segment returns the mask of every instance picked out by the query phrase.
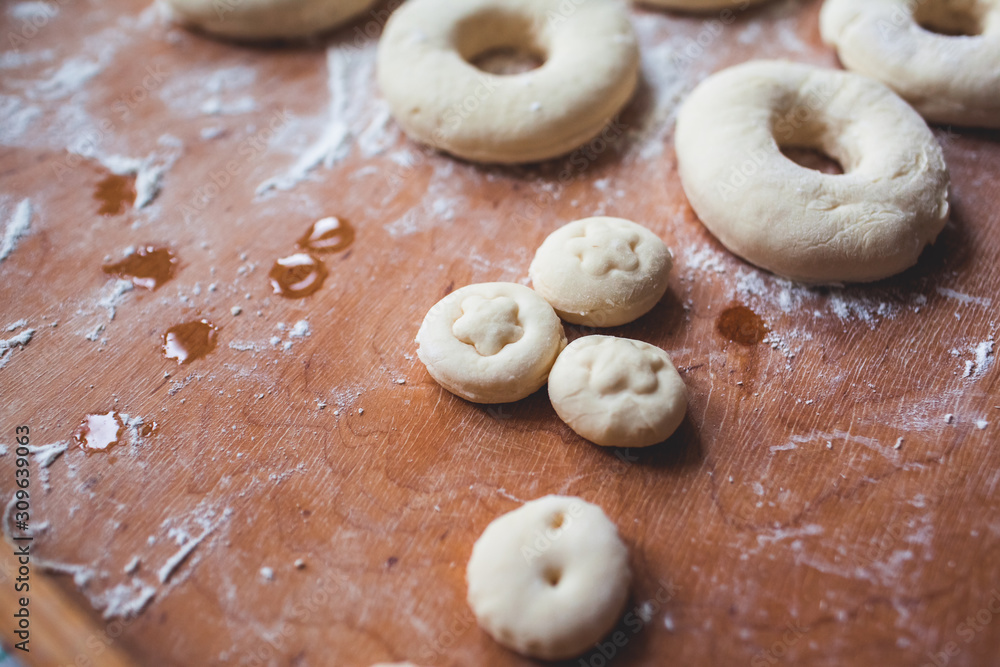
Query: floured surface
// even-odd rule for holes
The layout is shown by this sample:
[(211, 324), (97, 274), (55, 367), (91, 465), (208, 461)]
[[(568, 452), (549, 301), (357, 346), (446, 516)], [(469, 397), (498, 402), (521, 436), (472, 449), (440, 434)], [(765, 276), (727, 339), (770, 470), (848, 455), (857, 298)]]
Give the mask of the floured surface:
[[(399, 658), (427, 665), (524, 664), (479, 633), (465, 604), (464, 568), (474, 541), (489, 521), (528, 498), (569, 493), (600, 505), (619, 527), (632, 554), (634, 619), (616, 664), (802, 662), (833, 664), (918, 663), (956, 643), (950, 665), (980, 665), (1000, 652), (999, 620), (974, 631), (962, 622), (988, 606), (1000, 572), (998, 336), (1000, 141), (995, 133), (936, 130), (952, 173), (955, 217), (915, 270), (877, 286), (811, 290), (766, 275), (730, 256), (699, 226), (679, 187), (672, 141), (677, 102), (707, 73), (753, 56), (834, 65), (835, 57), (818, 43), (818, 2), (779, 1), (745, 13), (727, 27), (645, 10), (630, 13), (642, 46), (644, 75), (637, 98), (610, 129), (611, 141), (554, 162), (523, 168), (479, 167), (427, 152), (401, 137), (373, 86), (375, 19), (364, 20), (309, 48), (260, 49), (218, 43), (165, 25), (154, 9), (122, 2), (8, 3), (2, 9), (3, 33), (18, 32), (31, 12), (48, 11), (18, 51), (1, 51), (0, 232), (9, 251), (0, 266), (1, 491), (11, 497), (15, 425), (32, 428), (35, 550), (96, 619), (126, 617), (118, 645), (155, 664), (362, 665)], [(650, 451), (606, 451), (585, 443), (558, 420), (542, 391), (512, 406), (473, 406), (438, 388), (415, 357), (414, 335), (427, 309), (454, 287), (485, 281), (526, 282), (529, 260), (546, 235), (569, 220), (596, 215), (624, 216), (651, 228), (676, 252), (668, 295), (649, 315), (612, 331), (668, 350), (690, 389), (690, 413), (673, 439)], [(319, 292), (297, 301), (273, 294), (267, 274), (315, 221), (340, 215), (357, 230), (351, 247), (319, 256), (329, 272)], [(147, 244), (169, 247), (180, 260), (175, 277), (151, 292), (102, 273), (101, 265)], [(151, 435), (127, 434), (108, 452), (85, 453), (71, 439), (84, 416), (113, 410), (159, 423)], [(162, 336), (168, 327), (205, 318), (219, 328), (216, 349), (184, 366), (162, 357)], [(767, 327), (761, 344), (742, 346), (717, 333), (718, 316), (736, 303), (750, 308)], [(122, 215), (100, 216), (94, 188), (109, 172), (135, 179), (136, 200)], [(571, 339), (592, 332), (568, 326)]]

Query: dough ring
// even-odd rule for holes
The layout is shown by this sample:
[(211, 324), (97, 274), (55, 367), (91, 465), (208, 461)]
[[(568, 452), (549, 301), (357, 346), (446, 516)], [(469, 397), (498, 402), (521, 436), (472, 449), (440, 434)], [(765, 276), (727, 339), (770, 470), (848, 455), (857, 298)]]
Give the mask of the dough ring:
[[(849, 69), (882, 81), (913, 105), (924, 117), (933, 122), (979, 127), (1000, 128), (1000, 0), (826, 0), (820, 18), (823, 40), (836, 48), (842, 63)], [(922, 25), (958, 35), (939, 34), (926, 29)]]
[[(413, 139), (468, 160), (499, 163), (522, 163), (538, 161), (565, 154), (598, 135), (631, 97), (638, 79), (639, 54), (636, 40), (624, 6), (615, 0), (409, 0), (393, 14), (378, 47), (377, 68), (378, 83), (398, 123)], [(515, 75), (493, 75), (477, 68), (469, 62), (482, 54), (508, 47), (543, 57), (543, 66)]]
[(729, 9), (736, 11), (743, 11), (752, 5), (758, 4), (766, 0), (638, 0), (639, 3), (647, 6), (664, 8), (672, 10), (695, 13)]
[[(883, 84), (860, 75), (787, 62), (755, 61), (727, 69), (702, 81), (679, 110), (675, 141), (679, 171), (685, 192), (697, 215), (728, 249), (752, 263), (785, 277), (811, 283), (875, 281), (898, 273), (915, 264), (923, 248), (934, 241), (947, 221), (949, 177), (940, 146), (921, 116)], [(802, 167), (781, 154), (781, 146), (819, 149), (839, 161), (846, 173), (833, 175)]]
[(550, 495), (530, 502), (494, 520), (475, 543), (467, 569), (468, 602), (481, 628), (506, 647), (525, 655), (549, 660), (570, 659), (591, 648), (615, 626), (626, 604), (630, 580), (627, 549), (613, 524), (599, 507), (577, 498)]
[(667, 354), (660, 348), (640, 341), (607, 336), (587, 336), (574, 341), (560, 354), (549, 375), (549, 395), (555, 411), (577, 434), (599, 445), (607, 447), (644, 447), (661, 442), (669, 437), (682, 422), (687, 408), (687, 393), (685, 384)]
[(175, 20), (219, 36), (242, 40), (292, 39), (321, 33), (351, 20), (375, 4), (376, 0), (165, 0)]
[(560, 320), (548, 303), (531, 289), (514, 283), (483, 283), (464, 287), (447, 296), (429, 310), (417, 335), (418, 355), (433, 378), (451, 392), (475, 403), (500, 403), (520, 400), (544, 386), (552, 363), (567, 343)]
[(660, 238), (644, 227), (628, 220), (608, 217), (593, 217), (569, 223), (549, 235), (538, 249), (529, 270), (534, 289), (551, 304), (561, 318), (572, 323), (600, 327), (611, 327), (628, 323), (648, 312), (662, 297), (668, 286), (668, 275), (672, 265), (672, 256)]

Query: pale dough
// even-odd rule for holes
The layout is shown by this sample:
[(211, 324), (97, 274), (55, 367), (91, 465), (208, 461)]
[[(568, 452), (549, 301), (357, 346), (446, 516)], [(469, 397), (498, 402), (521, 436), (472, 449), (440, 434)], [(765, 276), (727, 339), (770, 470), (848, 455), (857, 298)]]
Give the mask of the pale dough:
[(627, 601), (631, 576), (628, 564), (628, 552), (615, 526), (599, 507), (577, 498), (550, 495), (530, 502), (494, 520), (475, 543), (467, 570), (468, 602), (480, 626), (498, 642), (524, 655), (549, 660), (567, 659), (578, 655), (591, 648), (615, 626)]
[[(900, 272), (915, 264), (924, 247), (935, 240), (947, 221), (949, 176), (939, 144), (922, 118), (884, 84), (860, 75), (787, 62), (754, 61), (711, 75), (692, 92), (679, 111), (675, 138), (679, 172), (688, 200), (702, 222), (734, 253), (759, 266), (791, 279), (814, 283), (874, 281)], [(802, 167), (783, 155), (781, 147), (800, 147), (821, 150), (839, 161), (846, 173), (833, 175)]]
[(549, 235), (537, 251), (528, 270), (534, 289), (553, 306), (561, 318), (572, 323), (598, 327), (618, 326), (632, 321), (649, 311), (663, 297), (668, 285), (668, 275), (672, 265), (672, 256), (660, 238), (644, 227), (628, 220), (608, 217), (594, 217), (571, 222)]
[[(501, 163), (520, 163), (538, 161), (568, 153), (599, 134), (631, 97), (638, 79), (639, 57), (636, 39), (623, 4), (613, 0), (409, 0), (391, 16), (378, 48), (377, 69), (378, 83), (398, 123), (414, 139), (468, 160)], [(545, 60), (541, 67), (515, 75), (495, 75), (480, 70), (469, 62), (480, 54), (504, 47), (535, 53)]]
[[(823, 40), (836, 48), (841, 61), (848, 69), (879, 79), (913, 105), (924, 117), (933, 122), (991, 128), (1000, 128), (1000, 0), (826, 0), (819, 16)], [(921, 23), (954, 32), (970, 32), (979, 34), (952, 36), (933, 32), (922, 27)]]
[(640, 4), (694, 13), (729, 9), (737, 11), (742, 11), (753, 5), (758, 4), (767, 0), (636, 0)]
[(666, 352), (655, 346), (636, 340), (606, 336), (587, 336), (573, 341), (558, 357), (549, 375), (549, 396), (555, 411), (577, 434), (599, 445), (607, 447), (645, 447), (664, 441), (674, 432), (683, 420), (687, 406), (687, 390), (683, 381)]
[(542, 388), (556, 357), (566, 344), (566, 337), (560, 320), (549, 304), (532, 289), (513, 283), (484, 283), (463, 287), (438, 302), (427, 314), (416, 337), (419, 357), (435, 380), (451, 392), (475, 403), (499, 403), (519, 400)]
[(220, 36), (243, 40), (289, 39), (309, 36), (329, 30), (354, 18), (375, 4), (376, 0), (164, 0), (174, 20)]

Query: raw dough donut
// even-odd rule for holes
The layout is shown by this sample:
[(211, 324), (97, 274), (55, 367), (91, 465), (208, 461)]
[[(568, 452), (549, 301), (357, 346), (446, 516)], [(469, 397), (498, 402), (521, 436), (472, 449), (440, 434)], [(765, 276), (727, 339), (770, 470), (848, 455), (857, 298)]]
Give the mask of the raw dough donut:
[(553, 362), (567, 342), (560, 320), (548, 303), (533, 290), (515, 283), (483, 283), (464, 287), (447, 296), (429, 310), (417, 335), (418, 355), (433, 378), (451, 392), (475, 403), (499, 403), (519, 400), (536, 391), (544, 385)]
[(303, 37), (323, 32), (354, 18), (374, 4), (377, 0), (164, 0), (175, 20), (223, 37), (246, 40), (287, 39)]
[(577, 434), (599, 445), (607, 447), (644, 447), (661, 442), (669, 437), (682, 422), (687, 406), (686, 386), (666, 353), (658, 347), (636, 340), (606, 336), (587, 336), (573, 341), (558, 357), (549, 375), (549, 395), (555, 411)]
[(571, 658), (589, 649), (614, 627), (627, 601), (630, 578), (628, 552), (615, 527), (600, 508), (579, 498), (549, 495), (530, 502), (494, 520), (475, 543), (467, 569), (468, 602), (480, 626), (498, 642), (524, 655), (550, 660)]
[(600, 327), (611, 327), (631, 322), (647, 312), (661, 299), (667, 288), (667, 278), (672, 265), (672, 256), (660, 238), (641, 225), (621, 218), (593, 217), (569, 223), (549, 235), (538, 249), (528, 270), (534, 289), (553, 306), (560, 317), (572, 323)]
[[(755, 61), (727, 69), (704, 80), (684, 103), (678, 115), (675, 141), (680, 175), (686, 195), (701, 220), (730, 251), (757, 265), (781, 275), (806, 282), (873, 281), (896, 274), (915, 264), (923, 248), (934, 241), (947, 220), (949, 178), (940, 146), (922, 118), (910, 106), (881, 83), (860, 75), (787, 62)], [(816, 148), (838, 160), (846, 173), (833, 175), (802, 167), (783, 155), (780, 147)]]
[(742, 11), (753, 5), (758, 4), (767, 0), (636, 0), (641, 4), (693, 13), (729, 9)]
[[(596, 136), (630, 98), (637, 84), (639, 59), (636, 40), (623, 5), (613, 0), (410, 0), (393, 14), (378, 47), (377, 79), (398, 123), (414, 139), (468, 160), (501, 163), (530, 163), (565, 154)], [(517, 75), (493, 75), (480, 70), (469, 62), (479, 55), (505, 47), (536, 53), (545, 58), (543, 66)]]
[[(914, 106), (924, 117), (933, 122), (992, 128), (1000, 128), (1000, 0), (826, 0), (820, 15), (821, 32), (825, 42), (835, 47), (844, 66), (884, 82)], [(926, 30), (920, 24), (933, 26), (943, 31), (969, 34), (951, 36)]]

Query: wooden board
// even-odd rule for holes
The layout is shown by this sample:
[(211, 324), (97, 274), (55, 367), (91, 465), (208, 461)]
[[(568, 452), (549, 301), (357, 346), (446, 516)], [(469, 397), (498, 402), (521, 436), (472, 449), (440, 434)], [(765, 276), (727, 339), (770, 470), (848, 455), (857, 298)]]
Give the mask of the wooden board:
[[(559, 161), (519, 168), (483, 167), (430, 153), (404, 138), (388, 117), (373, 82), (374, 39), (382, 27), (379, 13), (305, 47), (248, 47), (219, 42), (170, 26), (142, 1), (5, 3), (1, 33), (33, 33), (1, 56), (0, 199), (6, 231), (30, 208), (29, 226), (0, 266), (0, 325), (26, 320), (0, 337), (32, 336), (1, 357), (0, 492), (14, 493), (14, 427), (29, 425), (32, 446), (56, 445), (31, 457), (35, 576), (48, 576), (100, 630), (77, 664), (110, 645), (144, 665), (365, 665), (407, 658), (427, 667), (533, 664), (498, 647), (475, 626), (465, 602), (464, 567), (476, 536), (498, 515), (545, 493), (576, 494), (605, 508), (632, 550), (633, 598), (617, 639), (571, 665), (620, 664), (995, 664), (1000, 650), (1000, 450), (1000, 388), (992, 354), (1000, 273), (1000, 138), (996, 133), (936, 128), (952, 174), (954, 218), (912, 271), (874, 286), (808, 289), (776, 279), (728, 255), (697, 221), (679, 186), (671, 134), (678, 102), (704, 75), (757, 56), (837, 66), (836, 57), (819, 42), (816, 0), (782, 1), (739, 13), (729, 24), (641, 9), (631, 10), (643, 51), (643, 83), (607, 140)], [(690, 413), (677, 435), (650, 451), (604, 451), (581, 440), (556, 418), (544, 391), (511, 406), (471, 406), (439, 388), (416, 359), (413, 338), (426, 309), (455, 287), (479, 281), (525, 281), (532, 252), (550, 231), (570, 220), (601, 213), (635, 219), (661, 235), (678, 259), (668, 295), (647, 317), (612, 331), (668, 349), (691, 389)], [(273, 294), (267, 274), (316, 220), (343, 215), (357, 232), (350, 248), (321, 256), (330, 275), (315, 295), (289, 300)], [(169, 248), (178, 259), (175, 276), (156, 290), (126, 290), (100, 267), (147, 243)], [(184, 366), (164, 357), (161, 338), (170, 326), (203, 318), (219, 327), (216, 350)], [(72, 438), (86, 415), (111, 411), (132, 419), (114, 448), (88, 455)], [(768, 332), (761, 344), (741, 345), (718, 333), (718, 318), (736, 303), (760, 316)], [(132, 181), (108, 179), (109, 169), (138, 173), (139, 201), (119, 208), (114, 192)], [(36, 644), (67, 644), (68, 632), (32, 635)]]

